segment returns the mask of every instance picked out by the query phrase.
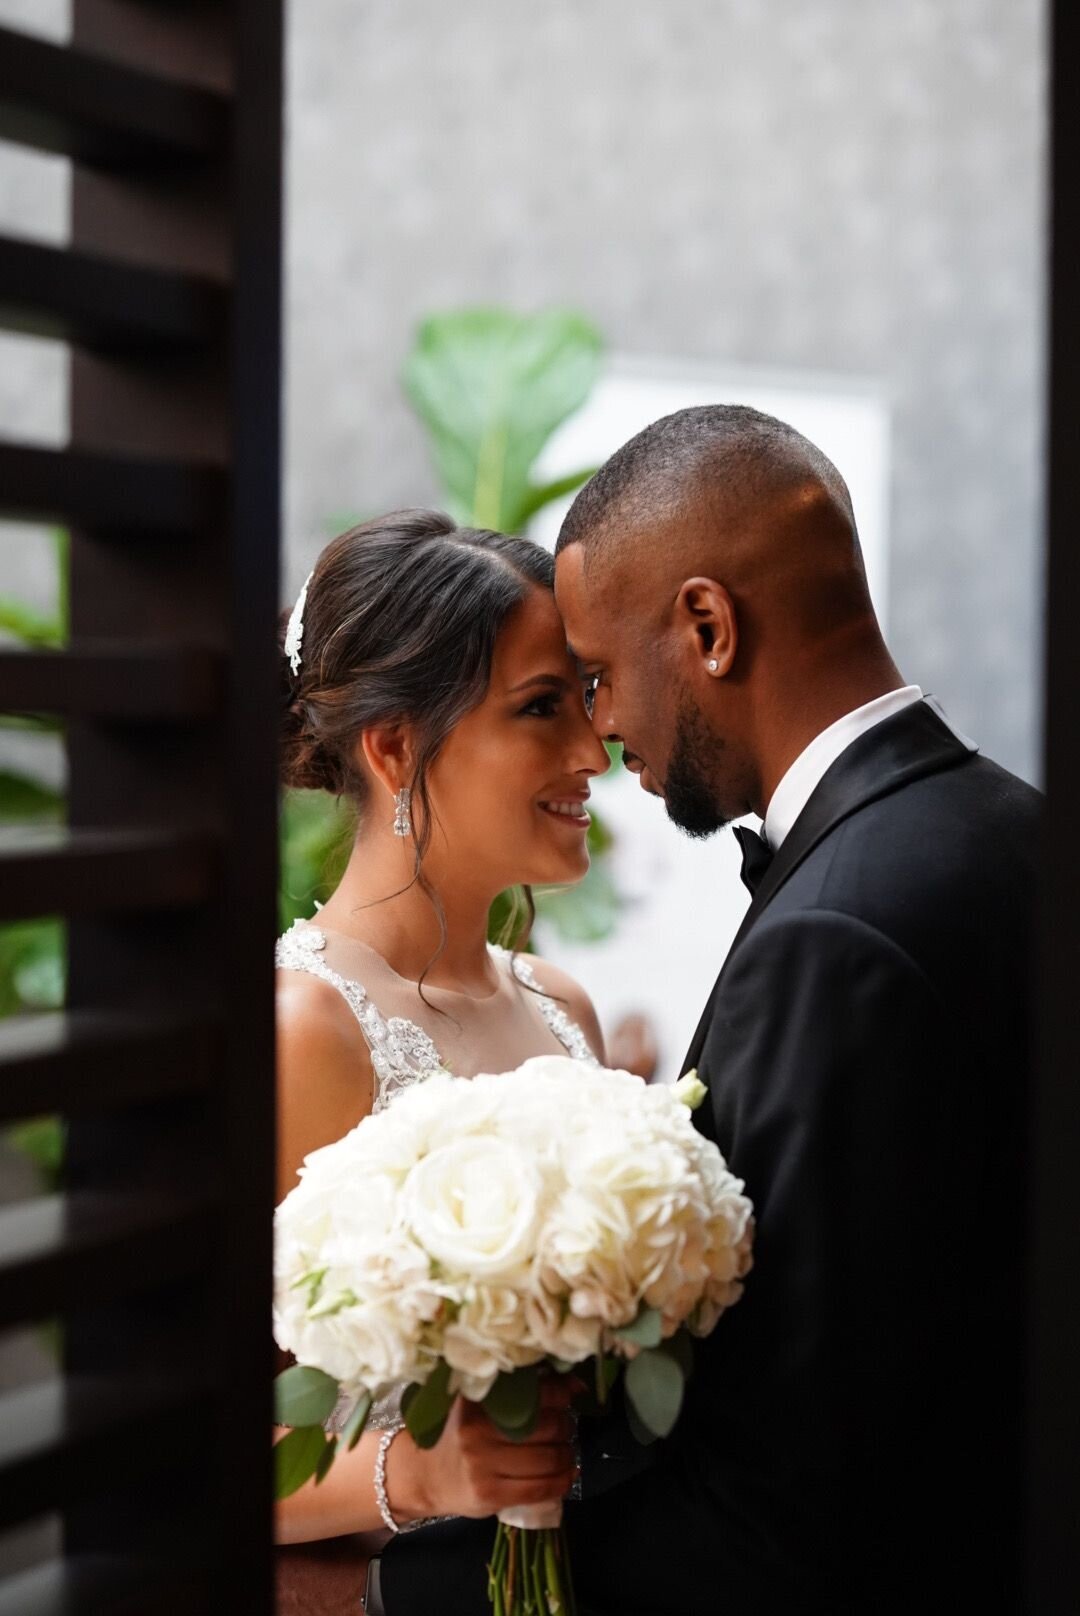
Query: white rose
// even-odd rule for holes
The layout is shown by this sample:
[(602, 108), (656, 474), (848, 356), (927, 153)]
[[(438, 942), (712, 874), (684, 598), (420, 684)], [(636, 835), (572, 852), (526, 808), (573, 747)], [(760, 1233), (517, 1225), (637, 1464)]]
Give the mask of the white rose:
[(468, 1288), (468, 1294), (443, 1333), (442, 1354), (455, 1372), (451, 1379), (451, 1388), (474, 1400), (482, 1400), (498, 1373), (536, 1362), (543, 1351), (530, 1337), (521, 1294), (511, 1287), (483, 1284)]
[(317, 1367), (344, 1384), (377, 1391), (416, 1376), (418, 1342), (415, 1332), (405, 1330), (394, 1310), (372, 1304), (343, 1309), (332, 1315), (298, 1320), (289, 1347), (300, 1362)]
[(477, 1277), (505, 1274), (519, 1266), (534, 1249), (539, 1215), (540, 1181), (537, 1168), (524, 1152), (511, 1143), (487, 1134), (456, 1139), (432, 1151), (412, 1169), (401, 1190), (401, 1215), (424, 1250), (449, 1271)]
[(600, 1350), (601, 1324), (597, 1317), (582, 1318), (570, 1311), (568, 1296), (552, 1294), (544, 1285), (536, 1285), (525, 1297), (525, 1319), (530, 1338), (543, 1353), (567, 1362), (579, 1362)]

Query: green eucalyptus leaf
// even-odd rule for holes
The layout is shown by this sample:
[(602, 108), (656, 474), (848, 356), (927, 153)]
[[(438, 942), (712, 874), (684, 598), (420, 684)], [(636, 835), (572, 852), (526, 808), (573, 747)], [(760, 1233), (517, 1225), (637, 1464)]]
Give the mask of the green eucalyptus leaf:
[(319, 1486), (325, 1478), (333, 1463), (337, 1453), (338, 1443), (336, 1439), (331, 1438), (326, 1440), (324, 1448), (314, 1473), (315, 1485)]
[(602, 1408), (606, 1405), (609, 1394), (617, 1379), (623, 1363), (622, 1359), (615, 1356), (598, 1354), (595, 1359), (595, 1393), (597, 1402)]
[(673, 1357), (659, 1350), (642, 1351), (627, 1365), (625, 1383), (626, 1395), (643, 1425), (657, 1437), (666, 1437), (674, 1426), (681, 1408), (684, 1385), (683, 1372)]
[(614, 1332), (619, 1338), (644, 1348), (654, 1348), (660, 1345), (662, 1338), (662, 1315), (659, 1310), (642, 1305), (635, 1320)]
[(453, 1400), (449, 1391), (450, 1365), (440, 1360), (425, 1383), (409, 1387), (402, 1401), (402, 1411), (408, 1430), (419, 1447), (428, 1449), (438, 1441), (450, 1412)]
[(318, 1426), (306, 1426), (291, 1430), (274, 1445), (275, 1479), (275, 1497), (280, 1500), (296, 1492), (318, 1469), (324, 1458), (324, 1450), (327, 1444), (324, 1432)]
[(625, 1415), (630, 1432), (636, 1441), (642, 1446), (648, 1446), (654, 1443), (658, 1439), (655, 1433), (646, 1426), (639, 1417), (632, 1402), (628, 1396), (625, 1401)]
[(693, 1341), (687, 1331), (681, 1329), (672, 1336), (662, 1342), (659, 1348), (677, 1361), (685, 1381), (689, 1379), (693, 1371), (695, 1362)]
[(585, 401), (599, 374), (601, 339), (594, 326), (575, 312), (555, 310), (524, 316), (502, 308), (471, 308), (434, 316), (422, 323), (404, 373), (406, 392), (429, 432), (434, 458), (457, 520), (504, 531), (515, 529), (540, 491), (530, 481), (530, 470), (555, 429)]
[(533, 1365), (499, 1374), (483, 1402), (483, 1406), (490, 1419), (504, 1434), (516, 1440), (525, 1439), (535, 1428), (540, 1409), (540, 1390), (538, 1366)]
[(341, 1434), (341, 1439), (349, 1452), (354, 1449), (363, 1433), (373, 1404), (372, 1394), (366, 1394), (358, 1400)]
[(339, 1389), (337, 1381), (317, 1368), (294, 1364), (277, 1376), (274, 1385), (276, 1423), (296, 1427), (321, 1427), (335, 1407)]

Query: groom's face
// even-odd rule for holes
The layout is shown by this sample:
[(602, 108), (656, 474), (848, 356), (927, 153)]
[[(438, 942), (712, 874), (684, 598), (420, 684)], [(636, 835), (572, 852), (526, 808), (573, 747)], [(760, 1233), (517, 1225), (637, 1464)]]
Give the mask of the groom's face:
[(605, 570), (601, 576), (586, 575), (583, 546), (574, 543), (559, 555), (556, 566), (556, 596), (571, 651), (581, 672), (596, 734), (605, 740), (623, 743), (625, 767), (638, 775), (643, 789), (664, 799), (670, 819), (693, 836), (708, 836), (743, 809), (724, 810), (724, 783), (713, 778), (710, 771), (724, 755), (724, 743), (713, 732), (688, 690), (678, 662), (677, 647), (659, 616), (653, 619), (658, 594), (643, 578), (620, 578)]

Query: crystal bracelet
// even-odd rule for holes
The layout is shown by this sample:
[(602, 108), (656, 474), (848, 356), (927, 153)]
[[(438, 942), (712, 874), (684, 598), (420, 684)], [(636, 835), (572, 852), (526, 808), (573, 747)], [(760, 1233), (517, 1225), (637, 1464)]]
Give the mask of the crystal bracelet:
[(411, 1522), (399, 1523), (395, 1520), (390, 1506), (386, 1485), (386, 1466), (388, 1451), (393, 1441), (405, 1428), (404, 1421), (398, 1420), (381, 1433), (374, 1471), (374, 1492), (378, 1508), (383, 1521), (388, 1529), (395, 1534), (412, 1531), (424, 1526), (455, 1518), (451, 1516), (424, 1517)]

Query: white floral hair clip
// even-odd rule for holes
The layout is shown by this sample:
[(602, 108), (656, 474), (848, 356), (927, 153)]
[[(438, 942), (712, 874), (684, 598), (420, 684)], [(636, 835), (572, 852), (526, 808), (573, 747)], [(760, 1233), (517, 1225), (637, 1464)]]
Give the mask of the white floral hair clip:
[(301, 652), (304, 628), (303, 618), (309, 585), (313, 576), (313, 570), (308, 575), (300, 591), (290, 616), (284, 641), (284, 653), (288, 659), (294, 676), (298, 675), (301, 665)]

